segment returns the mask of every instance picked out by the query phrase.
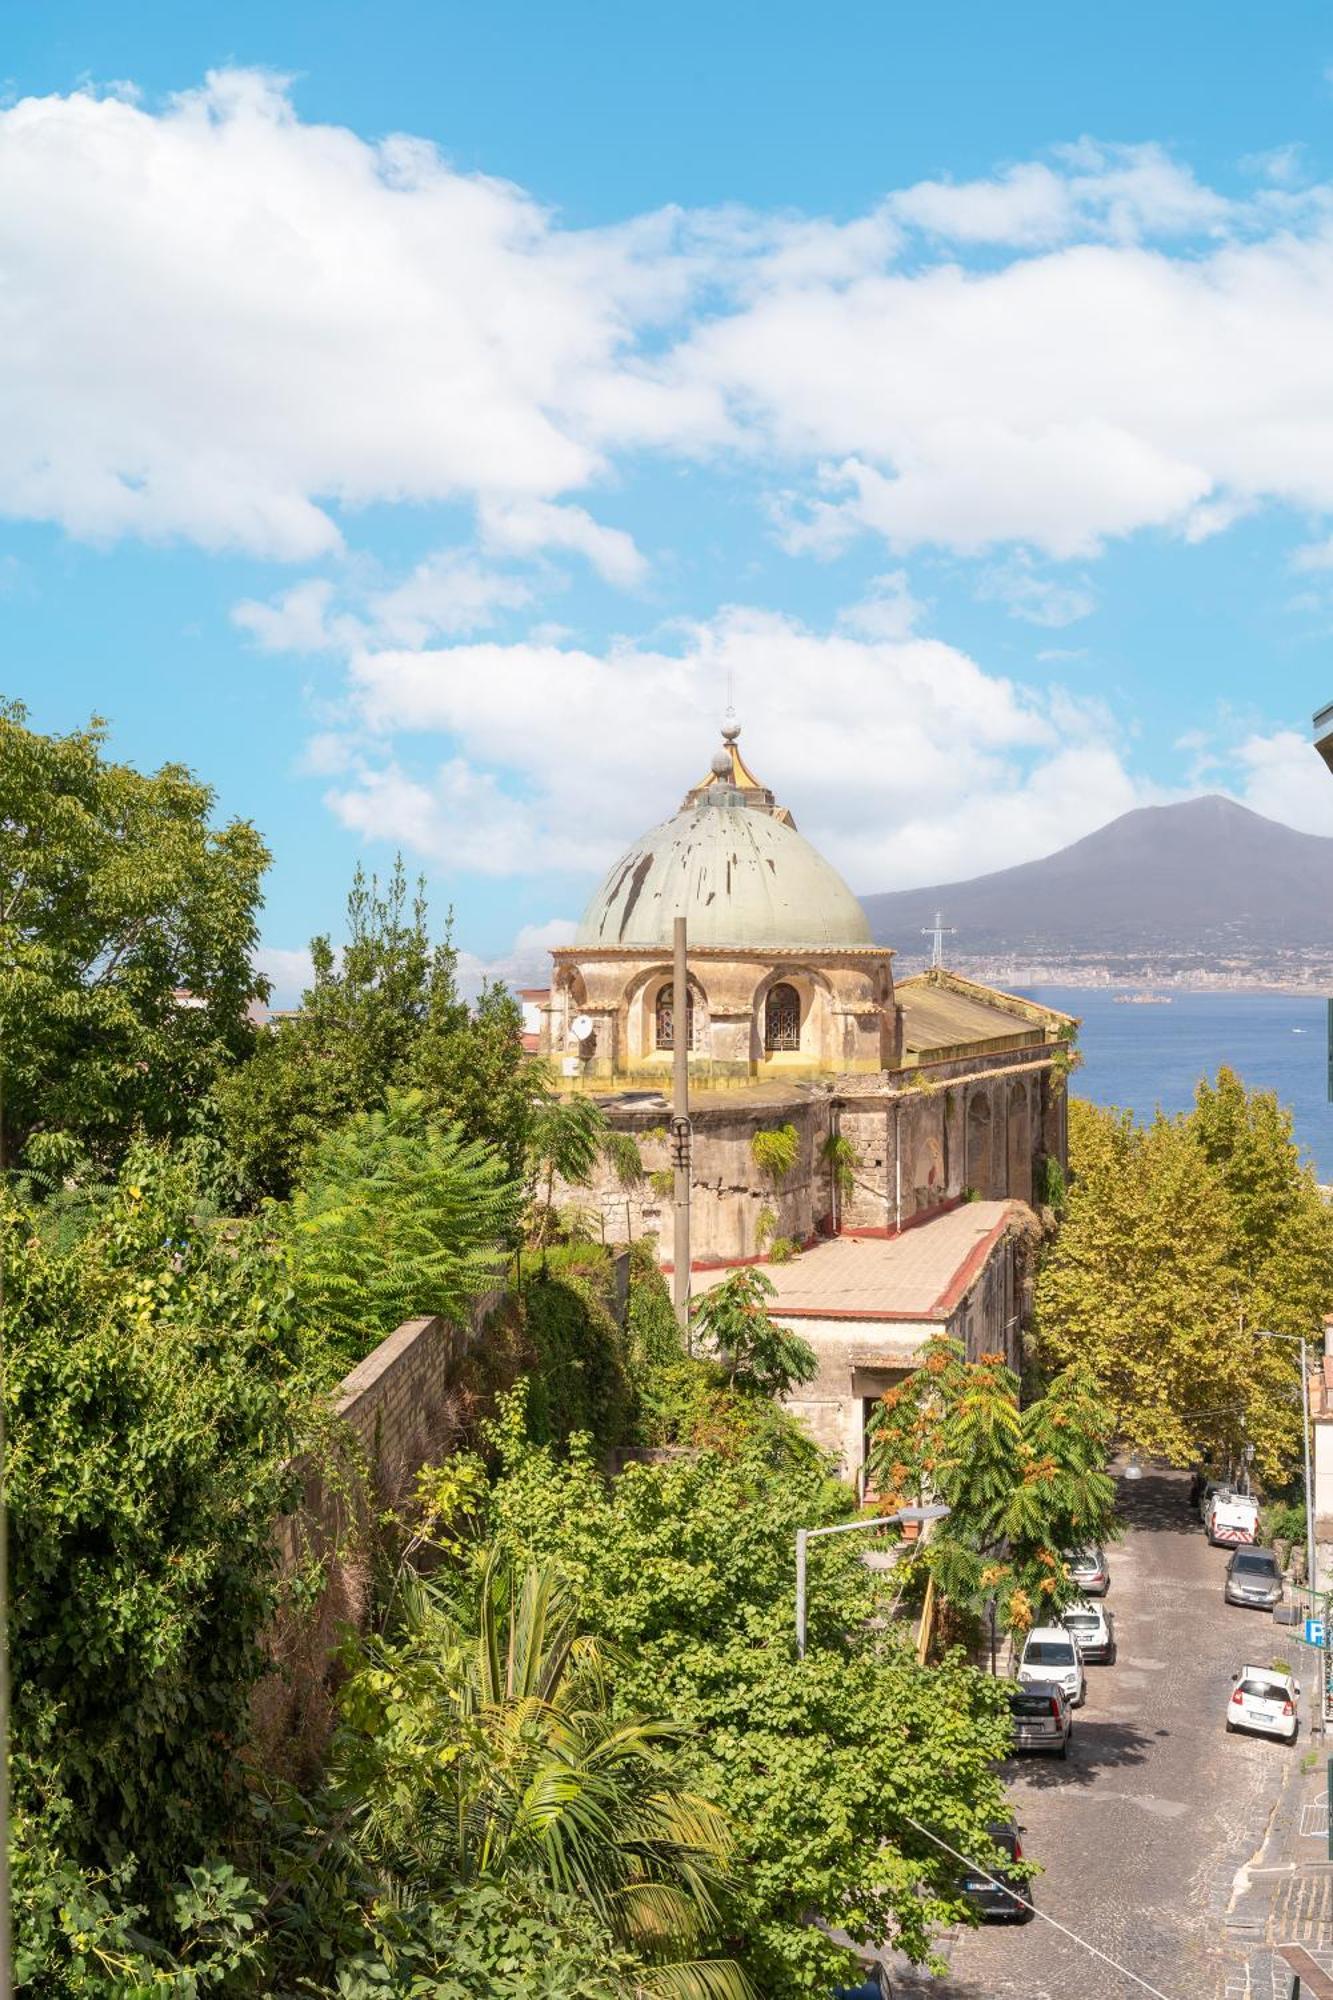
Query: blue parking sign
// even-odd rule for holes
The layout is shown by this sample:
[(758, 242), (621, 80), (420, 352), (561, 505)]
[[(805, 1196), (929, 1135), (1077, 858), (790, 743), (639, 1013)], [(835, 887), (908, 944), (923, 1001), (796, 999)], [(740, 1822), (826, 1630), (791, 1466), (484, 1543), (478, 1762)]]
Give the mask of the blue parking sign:
[(1320, 1649), (1324, 1648), (1326, 1642), (1325, 1631), (1325, 1622), (1323, 1618), (1307, 1618), (1304, 1623), (1304, 1641), (1307, 1645)]

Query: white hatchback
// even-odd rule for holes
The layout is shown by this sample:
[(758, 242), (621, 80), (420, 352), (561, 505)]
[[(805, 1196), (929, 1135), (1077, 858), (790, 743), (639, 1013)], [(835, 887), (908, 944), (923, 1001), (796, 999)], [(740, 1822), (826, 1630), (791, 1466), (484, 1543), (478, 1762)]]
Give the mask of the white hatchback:
[(1016, 1677), (1021, 1686), (1040, 1681), (1056, 1683), (1072, 1705), (1081, 1706), (1086, 1696), (1086, 1678), (1078, 1644), (1072, 1633), (1059, 1626), (1035, 1627), (1028, 1635), (1018, 1667)]
[(1228, 1731), (1243, 1730), (1279, 1737), (1290, 1743), (1295, 1741), (1298, 1729), (1297, 1701), (1301, 1685), (1286, 1672), (1247, 1664), (1233, 1679), (1235, 1684), (1228, 1703), (1226, 1726)]

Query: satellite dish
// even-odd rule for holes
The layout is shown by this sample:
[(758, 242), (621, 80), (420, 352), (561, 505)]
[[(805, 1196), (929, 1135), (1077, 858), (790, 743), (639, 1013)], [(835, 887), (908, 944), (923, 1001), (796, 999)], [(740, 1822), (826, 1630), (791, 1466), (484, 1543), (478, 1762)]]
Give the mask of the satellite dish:
[(593, 1034), (594, 1024), (590, 1017), (584, 1014), (576, 1015), (569, 1026), (572, 1039), (578, 1042), (582, 1042), (586, 1040)]

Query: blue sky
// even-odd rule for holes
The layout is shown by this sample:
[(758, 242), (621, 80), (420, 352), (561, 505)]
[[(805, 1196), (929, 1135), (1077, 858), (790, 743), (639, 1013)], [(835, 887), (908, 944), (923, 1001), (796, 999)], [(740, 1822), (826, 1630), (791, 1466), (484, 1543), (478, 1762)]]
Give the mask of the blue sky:
[(590, 6), (71, 6), (56, 2), (7, 19), (0, 124), (0, 595), (9, 693), (57, 730), (106, 714), (115, 751), (141, 765), (183, 759), (216, 786), (220, 812), (254, 817), (274, 848), (264, 939), (285, 991), (312, 930), (334, 928), (356, 858), (383, 869), (400, 846), (476, 962), (528, 979), (622, 844), (668, 811), (703, 768), (731, 689), (751, 760), (860, 891), (959, 877), (1051, 850), (1134, 804), (1221, 788), (1290, 823), (1333, 834), (1333, 787), (1303, 739), (1310, 711), (1333, 695), (1333, 28), (1323, 7), (1292, 5), (1266, 17), (1212, 7)]

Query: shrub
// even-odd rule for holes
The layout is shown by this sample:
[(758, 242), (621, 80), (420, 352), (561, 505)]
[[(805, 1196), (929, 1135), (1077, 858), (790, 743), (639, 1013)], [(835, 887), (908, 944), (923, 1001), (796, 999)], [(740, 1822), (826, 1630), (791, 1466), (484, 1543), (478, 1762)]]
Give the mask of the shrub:
[(778, 1128), (756, 1132), (751, 1139), (751, 1152), (757, 1166), (775, 1188), (791, 1173), (799, 1157), (799, 1136), (794, 1126), (788, 1123)]

